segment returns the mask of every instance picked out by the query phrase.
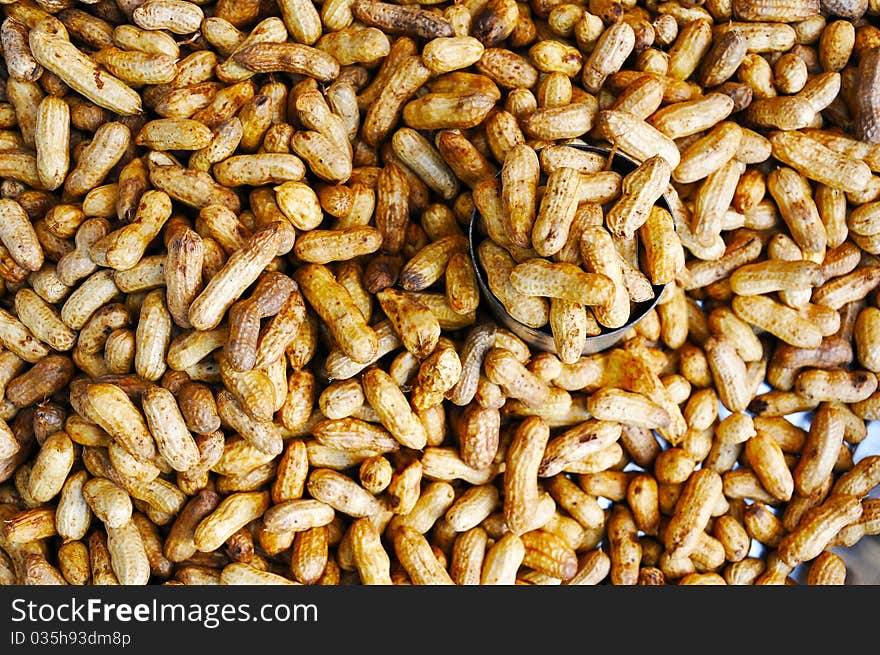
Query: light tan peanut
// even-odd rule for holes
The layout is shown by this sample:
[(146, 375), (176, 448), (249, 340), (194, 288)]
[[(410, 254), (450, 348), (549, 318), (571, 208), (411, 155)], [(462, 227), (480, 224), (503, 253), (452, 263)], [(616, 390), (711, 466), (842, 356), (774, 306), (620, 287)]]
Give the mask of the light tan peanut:
[(458, 181), (454, 173), (435, 147), (415, 130), (408, 128), (401, 128), (394, 133), (391, 142), (395, 155), (409, 168), (431, 189), (445, 199), (450, 200), (456, 196), (459, 188)]
[(53, 536), (57, 533), (54, 521), (55, 509), (51, 507), (38, 507), (18, 511), (12, 511), (4, 521), (0, 535), (9, 548), (21, 547), (28, 543)]
[(741, 266), (730, 278), (731, 289), (735, 293), (742, 296), (751, 295), (759, 295), (779, 291), (817, 286), (823, 279), (821, 268), (809, 261), (794, 261), (790, 262), (776, 259), (758, 263)]
[(241, 492), (229, 495), (209, 514), (198, 523), (193, 534), (194, 543), (197, 549), (202, 552), (209, 552), (218, 548), (233, 534), (239, 529), (264, 513), (269, 503), (269, 494), (265, 492)]
[(695, 134), (711, 127), (727, 117), (733, 109), (734, 105), (733, 99), (722, 93), (709, 93), (701, 99), (672, 104), (653, 114), (648, 121), (653, 127), (672, 139), (676, 139)]
[(756, 502), (748, 506), (744, 514), (744, 521), (746, 529), (750, 536), (760, 543), (769, 547), (776, 547), (786, 532), (781, 522), (764, 503)]
[(148, 482), (155, 479), (159, 475), (160, 471), (159, 467), (149, 462), (145, 463), (137, 460), (123, 448), (115, 442), (111, 442), (107, 447), (107, 453), (114, 470), (119, 475), (119, 479), (113, 476), (113, 479), (122, 482), (129, 480), (135, 480)]
[(702, 245), (710, 245), (723, 228), (723, 223), (725, 216), (722, 209), (729, 206), (733, 198), (740, 175), (744, 172), (746, 165), (732, 158), (720, 168), (709, 175), (700, 187), (695, 200), (691, 227), (694, 235)]
[(779, 545), (778, 552), (781, 559), (790, 566), (812, 559), (820, 554), (828, 543), (842, 527), (858, 519), (862, 512), (862, 507), (856, 498), (843, 494), (836, 494), (829, 497), (824, 503), (807, 513), (795, 529), (783, 538)]
[(274, 505), (264, 514), (264, 525), (267, 530), (278, 533), (289, 531), (302, 531), (323, 526), (331, 522), (335, 514), (333, 508), (322, 502), (309, 499), (293, 499)]
[(832, 470), (843, 442), (844, 430), (844, 425), (836, 410), (831, 406), (823, 405), (817, 411), (813, 421), (799, 461), (793, 472), (796, 491), (803, 496), (808, 496), (822, 485)]
[(225, 566), (220, 573), (217, 584), (234, 585), (279, 585), (298, 584), (281, 575), (267, 571), (255, 568), (249, 564), (241, 562), (233, 562)]
[(487, 48), (475, 66), (478, 71), (500, 86), (517, 89), (529, 89), (537, 83), (538, 71), (527, 59), (510, 50), (502, 48)]
[(662, 102), (665, 88), (664, 83), (657, 77), (645, 76), (637, 80), (619, 95), (612, 106), (613, 110), (627, 112), (643, 120), (647, 118), (657, 110)]
[(362, 380), (363, 384), (363, 392), (366, 399), (377, 412), (383, 424), (395, 438), (405, 447), (420, 449), (424, 447), (427, 439), (424, 428), (418, 418), (412, 411), (406, 398), (391, 377), (379, 369), (371, 369), (365, 373)]
[(323, 527), (314, 528), (298, 533), (294, 539), (290, 563), (290, 569), (296, 579), (303, 584), (313, 584), (319, 580), (327, 565), (328, 545), (328, 533), (327, 528)]
[(146, 585), (150, 577), (150, 567), (145, 547), (138, 528), (133, 521), (130, 519), (118, 527), (107, 526), (107, 546), (113, 571), (120, 583), (124, 585)]
[(361, 518), (353, 522), (351, 528), (351, 538), (355, 564), (362, 583), (367, 585), (392, 584), (390, 573), (390, 559), (381, 542), (379, 533), (375, 525), (368, 519)]
[(281, 183), (288, 181), (298, 181), (304, 176), (305, 168), (301, 159), (295, 155), (283, 153), (258, 153), (247, 155), (235, 155), (215, 164), (212, 168), (212, 172), (217, 182), (225, 187), (235, 187), (243, 185), (258, 186), (266, 184)]
[(31, 271), (37, 271), (42, 267), (44, 258), (42, 249), (28, 217), (18, 202), (5, 198), (0, 200), (0, 216), (2, 216), (2, 228), (0, 228), (0, 240), (8, 251), (9, 255), (14, 261), (25, 269)]
[(107, 383), (92, 383), (87, 386), (84, 392), (84, 399), (90, 415), (84, 418), (92, 419), (131, 454), (139, 459), (146, 460), (152, 459), (156, 453), (154, 441), (140, 412), (120, 387)]
[(34, 137), (36, 150), (36, 167), (43, 187), (49, 190), (60, 188), (68, 173), (69, 168), (70, 112), (68, 104), (61, 99), (53, 96), (47, 96), (41, 101), (36, 118)]
[(491, 485), (484, 485), (471, 488), (451, 505), (445, 516), (451, 527), (457, 532), (465, 532), (477, 526), (493, 512), (499, 504), (499, 494), (497, 488)]
[(382, 456), (374, 456), (364, 461), (359, 468), (359, 478), (362, 485), (367, 490), (375, 495), (380, 493), (386, 489), (391, 481), (393, 473), (393, 468), (387, 459)]
[[(219, 184), (207, 173), (203, 171), (185, 168), (171, 164), (163, 164), (150, 167), (150, 180), (156, 188), (165, 192), (173, 199), (192, 207), (200, 208), (214, 203), (225, 204), (232, 209), (238, 211), (240, 203), (238, 198), (232, 190)], [(242, 164), (235, 162), (239, 166), (249, 166), (250, 162), (246, 161)], [(256, 173), (261, 173), (263, 167), (254, 167)]]
[(489, 288), (513, 318), (531, 327), (540, 327), (546, 324), (549, 317), (549, 307), (546, 299), (539, 297), (530, 297), (520, 293), (513, 287), (510, 281), (510, 274), (515, 266), (515, 262), (508, 252), (491, 240), (484, 240), (478, 247), (478, 256), (481, 264), (486, 273)]
[(69, 327), (75, 330), (83, 328), (95, 312), (118, 294), (119, 290), (114, 281), (112, 272), (108, 270), (100, 270), (90, 276), (68, 297), (61, 309), (61, 318)]
[(566, 431), (551, 440), (544, 454), (539, 471), (541, 477), (552, 476), (564, 470), (581, 473), (604, 470), (621, 457), (623, 451), (615, 443), (620, 435), (620, 425), (615, 423), (595, 420), (587, 420)]
[(232, 254), (220, 270), (191, 304), (188, 317), (190, 322), (196, 329), (205, 330), (212, 329), (218, 325), (224, 313), (250, 284), (259, 276), (265, 266), (276, 255), (280, 231), (278, 224), (274, 224), (255, 233), (241, 249)]
[(220, 122), (214, 126), (211, 141), (207, 146), (194, 152), (189, 159), (189, 168), (207, 173), (212, 165), (229, 158), (238, 146), (243, 136), (243, 129), (241, 121), (236, 117), (231, 118)]
[(561, 168), (548, 176), (545, 192), (540, 204), (531, 235), (531, 241), (536, 253), (547, 258), (559, 251), (565, 243), (574, 218), (580, 193), (581, 175), (577, 170), (569, 168)]
[(69, 41), (59, 22), (47, 18), (37, 23), (30, 31), (28, 37), (30, 48), (35, 60), (62, 80), (66, 84), (99, 106), (123, 115), (135, 114), (141, 111), (141, 101), (139, 95), (118, 79), (104, 72)]
[(22, 583), (28, 585), (66, 585), (67, 583), (61, 572), (49, 563), (42, 554), (31, 553), (25, 556), (22, 566), (23, 570), (21, 578)]
[(82, 494), (95, 516), (99, 519), (108, 527), (120, 527), (130, 520), (132, 512), (132, 502), (128, 493), (108, 479), (102, 478), (91, 478), (82, 488)]
[(521, 539), (526, 548), (526, 552), (523, 561), (524, 565), (555, 578), (566, 580), (572, 578), (577, 571), (577, 558), (573, 550), (560, 538), (554, 534), (545, 530), (535, 530), (522, 535)]
[(577, 572), (574, 577), (565, 582), (566, 585), (595, 585), (601, 583), (608, 575), (610, 571), (610, 558), (601, 549), (595, 549), (582, 554), (579, 558), (579, 567)]
[(166, 369), (165, 359), (170, 340), (172, 320), (165, 303), (165, 294), (163, 290), (158, 289), (148, 293), (142, 305), (137, 329), (135, 335), (136, 349), (134, 363), (135, 369), (141, 377), (147, 380), (158, 380)]
[(627, 112), (612, 110), (599, 111), (596, 120), (596, 130), (627, 154), (641, 162), (659, 154), (669, 165), (673, 171), (680, 162), (680, 153), (672, 140), (654, 127)]
[(508, 467), (505, 477), (504, 510), (506, 523), (511, 530), (516, 533), (524, 532), (535, 513), (538, 498), (537, 477), (543, 449), (550, 435), (546, 425), (542, 419), (535, 417), (526, 419), (521, 423), (514, 441), (508, 452)]
[(186, 425), (175, 398), (169, 391), (161, 387), (152, 387), (143, 395), (142, 404), (147, 423), (155, 439), (159, 452), (175, 470), (185, 471), (195, 466), (199, 459), (199, 452), (195, 442)]
[(368, 144), (375, 146), (389, 133), (401, 115), (404, 105), (420, 86), (426, 82), (431, 74), (430, 69), (426, 67), (419, 56), (404, 57), (391, 73), (384, 86), (377, 87), (381, 90), (373, 103), (369, 104), (362, 126), (362, 136)]
[(877, 470), (880, 463), (876, 456), (868, 456), (862, 459), (849, 470), (841, 475), (835, 482), (833, 489), (833, 493), (842, 493), (856, 496), (862, 498), (869, 493), (872, 488), (876, 485)]
[[(233, 394), (225, 390), (217, 393), (217, 405), (218, 413), (222, 420), (234, 428), (245, 439), (263, 452), (273, 456), (278, 454), (283, 450), (283, 445), (279, 427), (267, 419), (255, 418), (248, 413), (244, 404)], [(244, 383), (246, 390), (253, 393), (254, 398), (260, 398), (248, 404), (261, 403), (257, 406), (261, 407), (269, 401), (265, 398), (267, 391), (271, 386), (271, 382), (265, 379), (261, 386), (251, 385), (246, 379)]]
[(311, 427), (317, 440), (324, 445), (341, 449), (380, 454), (398, 450), (399, 445), (389, 432), (382, 427), (353, 417), (338, 419), (321, 419)]
[(685, 80), (696, 69), (703, 57), (707, 52), (711, 43), (712, 35), (711, 20), (699, 19), (691, 22), (680, 30), (677, 37), (670, 50), (669, 74), (675, 78)]
[(306, 299), (331, 328), (341, 349), (356, 361), (366, 363), (375, 356), (377, 349), (377, 339), (374, 331), (364, 323), (362, 314), (354, 305), (348, 292), (335, 281), (330, 271), (320, 264), (313, 264), (301, 268), (297, 271), (296, 279)]
[(201, 237), (193, 230), (186, 228), (174, 232), (167, 245), (168, 252), (163, 270), (165, 280), (167, 308), (175, 323), (182, 328), (190, 327), (188, 316), (189, 306), (202, 289), (202, 268), (204, 260), (204, 249)]
[(31, 289), (23, 288), (16, 293), (14, 302), (17, 316), (22, 323), (40, 340), (58, 351), (67, 351), (73, 347), (77, 336), (61, 319), (60, 315), (54, 307), (47, 303)]
[(485, 530), (480, 527), (476, 527), (456, 537), (449, 567), (450, 575), (457, 585), (480, 585), (481, 574), (486, 553), (488, 538)]
[(660, 207), (652, 206), (645, 222), (639, 229), (639, 236), (645, 249), (646, 271), (654, 285), (666, 284), (672, 281), (679, 271), (683, 270), (685, 265), (684, 251), (680, 240), (675, 233), (674, 223), (670, 214)]
[(798, 245), (804, 252), (806, 258), (823, 257), (827, 241), (827, 236), (814, 203), (806, 194), (801, 176), (792, 169), (781, 167), (768, 174), (767, 183), (768, 189), (778, 205), (782, 217), (788, 226), (792, 236)]
[(588, 410), (595, 418), (606, 421), (615, 421), (648, 428), (668, 425), (669, 417), (666, 411), (643, 396), (621, 390), (608, 388), (599, 390), (588, 398), (587, 405)]
[(87, 471), (78, 471), (68, 477), (61, 488), (60, 497), (56, 510), (55, 517), (56, 527), (59, 535), (66, 540), (75, 540), (84, 538), (90, 524), (92, 513), (84, 494), (83, 487), (89, 477)]
[(730, 411), (741, 411), (745, 409), (751, 399), (749, 395), (745, 379), (746, 373), (745, 364), (732, 344), (726, 340), (712, 337), (704, 345), (705, 351), (709, 366), (716, 384), (720, 400)]
[(809, 348), (816, 348), (821, 344), (822, 334), (814, 324), (800, 316), (796, 311), (780, 304), (765, 296), (736, 296), (733, 301), (732, 307), (737, 316), (751, 325), (764, 329), (773, 334), (786, 343), (796, 347)]
[(604, 515), (596, 499), (585, 493), (573, 482), (561, 474), (553, 477), (545, 482), (549, 492), (560, 507), (564, 509), (581, 523), (585, 528), (593, 528), (600, 525), (604, 522)]
[(547, 385), (517, 361), (514, 355), (506, 349), (495, 347), (488, 352), (484, 361), (484, 366), (487, 378), (499, 385), (507, 396), (521, 399), (528, 404), (534, 406), (542, 404), (549, 397), (549, 389)]
[(200, 7), (192, 3), (181, 0), (149, 0), (132, 12), (132, 18), (139, 27), (150, 30), (157, 29), (166, 29), (178, 34), (187, 34), (197, 30), (203, 18), (203, 13)]
[(167, 363), (170, 368), (177, 371), (185, 370), (202, 360), (212, 352), (225, 344), (228, 338), (228, 328), (224, 326), (210, 330), (198, 331), (194, 330), (182, 333), (173, 339), (169, 346), (167, 354)]
[(90, 580), (91, 576), (88, 547), (81, 541), (70, 541), (61, 545), (58, 550), (58, 567), (67, 582), (73, 585), (86, 585)]
[(656, 456), (654, 463), (654, 471), (656, 479), (662, 484), (681, 484), (687, 480), (690, 475), (694, 470), (696, 462), (683, 448), (674, 447), (663, 451)]
[(419, 357), (425, 357), (433, 351), (440, 336), (440, 326), (437, 318), (429, 308), (413, 294), (403, 292), (390, 288), (385, 288), (376, 295), (383, 310), (390, 320), (402, 343), (410, 352)]
[(724, 307), (719, 307), (712, 311), (709, 317), (709, 328), (712, 334), (729, 340), (734, 346), (742, 359), (747, 362), (759, 361), (763, 356), (763, 345), (754, 333), (750, 325), (739, 318), (730, 310)]
[(880, 269), (876, 269), (872, 266), (858, 267), (852, 272), (829, 281), (814, 291), (812, 301), (816, 303), (832, 309), (839, 309), (845, 304), (862, 298), (880, 282)]
[(635, 34), (632, 28), (628, 23), (622, 21), (613, 25), (604, 31), (598, 39), (590, 56), (585, 63), (582, 76), (583, 87), (589, 92), (598, 93), (608, 75), (618, 71), (631, 52), (635, 44)]
[(215, 509), (220, 501), (219, 496), (212, 491), (202, 490), (192, 497), (183, 508), (172, 525), (163, 547), (164, 555), (173, 562), (179, 562), (184, 561), (194, 555), (198, 550), (194, 541), (194, 532), (199, 523)]
[(441, 74), (465, 68), (477, 62), (483, 54), (484, 46), (477, 38), (466, 36), (457, 36), (455, 37), (443, 37), (434, 39), (427, 43), (422, 53), (424, 63), (434, 74)]
[(457, 313), (466, 315), (475, 312), (479, 304), (479, 290), (473, 265), (468, 255), (462, 252), (457, 252), (451, 256), (447, 265), (444, 280), (447, 303)]
[(808, 573), (807, 584), (812, 585), (840, 585), (845, 584), (846, 576), (846, 563), (840, 556), (830, 551), (825, 551), (818, 556), (811, 564)]
[(870, 177), (870, 169), (862, 162), (857, 162), (844, 158), (815, 140), (797, 131), (787, 131), (773, 133), (770, 139), (773, 146), (773, 156), (792, 167), (803, 175), (834, 188), (839, 188), (848, 192), (859, 191), (867, 185)]
[(98, 266), (90, 259), (89, 252), (92, 245), (107, 234), (110, 230), (110, 224), (103, 218), (86, 219), (80, 226), (76, 233), (75, 243), (76, 248), (60, 258), (56, 269), (60, 281), (67, 286), (73, 286), (77, 280), (88, 276), (96, 270)]
[(589, 335), (599, 333), (598, 324), (592, 326), (585, 307), (579, 303), (557, 298), (552, 298), (550, 304), (549, 324), (554, 340), (555, 350), (561, 360), (566, 363), (575, 363), (580, 357), (586, 344), (586, 340)]
[(117, 26), (113, 29), (112, 38), (114, 43), (121, 48), (159, 54), (165, 54), (177, 58), (179, 54), (179, 48), (170, 35), (156, 30), (144, 30), (134, 25), (126, 24)]
[(647, 475), (641, 475), (630, 481), (627, 491), (627, 497), (634, 519), (640, 530), (650, 535), (656, 534), (659, 526), (660, 517), (657, 484), (655, 479)]
[(608, 275), (586, 273), (573, 264), (563, 263), (553, 263), (543, 259), (535, 258), (518, 265), (510, 272), (510, 282), (516, 291), (527, 296), (559, 298), (587, 305), (609, 305), (613, 295)]
[(678, 550), (684, 553), (691, 552), (695, 546), (695, 541), (704, 528), (714, 505), (722, 491), (722, 479), (715, 471), (701, 469), (690, 476), (675, 507), (675, 511), (666, 530), (665, 540), (668, 550), (673, 551)]
[(43, 444), (34, 462), (28, 481), (28, 490), (31, 496), (39, 502), (46, 502), (52, 499), (61, 491), (68, 474), (73, 465), (74, 455), (74, 445), (69, 436), (63, 432), (57, 432), (48, 438)]
[(531, 236), (537, 208), (537, 192), (540, 169), (538, 158), (534, 150), (523, 143), (515, 146), (509, 151), (502, 167), (501, 174), (502, 178), (501, 195), (504, 210), (503, 214), (510, 240), (519, 247), (528, 248), (531, 243)]
[(499, 441), (501, 418), (499, 411), (493, 407), (481, 407), (476, 404), (469, 404), (459, 418), (457, 427), (461, 456), (464, 462), (476, 469), (484, 469), (489, 466), (497, 453)]
[(394, 546), (397, 556), (413, 583), (425, 585), (453, 584), (448, 572), (442, 567), (433, 553), (425, 537), (409, 526), (402, 526), (394, 533)]
[(492, 546), (486, 554), (481, 575), (480, 583), (486, 585), (500, 585), (513, 584), (518, 570), (525, 556), (525, 546), (521, 538), (512, 532), (508, 532)]
[(857, 402), (867, 399), (876, 389), (876, 378), (872, 373), (865, 371), (824, 371), (816, 369), (803, 371), (796, 380), (794, 390), (808, 400), (817, 402), (824, 401)]
[[(591, 308), (596, 321), (603, 326), (614, 329), (622, 326), (630, 320), (630, 300), (623, 273), (623, 260), (618, 258), (613, 239), (603, 227), (585, 227), (581, 233), (580, 242), (581, 258), (587, 270), (606, 277), (613, 283), (613, 293), (610, 300)], [(621, 205), (619, 202), (609, 215)]]
[(441, 338), (433, 352), (420, 364), (419, 371), (413, 384), (411, 402), (416, 410), (423, 411), (440, 404), (448, 391), (454, 387), (461, 374), (461, 362), (453, 343), (445, 338)]
[(612, 584), (621, 585), (637, 585), (639, 563), (642, 555), (642, 549), (637, 536), (637, 527), (631, 511), (624, 505), (614, 505), (608, 524), (608, 556), (610, 560), (610, 577)]
[(314, 469), (310, 475), (307, 485), (309, 492), (313, 497), (326, 503), (338, 511), (349, 516), (359, 517), (370, 516), (379, 511), (379, 503), (375, 498), (351, 479), (337, 472), (327, 469)]
[(94, 138), (85, 148), (77, 164), (67, 177), (64, 184), (64, 192), (71, 197), (82, 196), (100, 184), (113, 166), (119, 161), (129, 144), (131, 136), (130, 131), (127, 126), (120, 122), (109, 122), (102, 125), (96, 130)]
[(757, 435), (745, 442), (745, 455), (756, 474), (761, 480), (763, 486), (773, 495), (783, 501), (790, 499), (794, 489), (794, 480), (785, 462), (782, 449), (772, 437), (765, 435)]

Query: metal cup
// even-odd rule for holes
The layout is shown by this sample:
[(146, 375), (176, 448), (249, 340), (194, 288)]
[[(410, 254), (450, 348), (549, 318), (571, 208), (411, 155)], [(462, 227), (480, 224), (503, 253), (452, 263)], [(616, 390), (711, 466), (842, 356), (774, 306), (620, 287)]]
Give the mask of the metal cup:
[[(525, 341), (529, 346), (542, 351), (555, 352), (555, 344), (550, 328), (533, 329), (511, 317), (497, 297), (489, 289), (483, 269), (476, 254), (477, 242), (476, 226), (480, 217), (476, 210), (471, 219), (468, 230), (469, 252), (482, 295), (491, 312), (501, 325)], [(657, 304), (662, 294), (668, 285), (653, 285), (654, 297), (650, 300), (635, 304), (629, 321), (621, 327), (614, 329), (604, 329), (599, 335), (587, 337), (582, 355), (590, 355), (607, 349), (618, 343), (627, 332), (641, 321)], [(611, 164), (611, 169), (625, 176), (637, 168), (639, 163), (626, 156), (603, 147), (568, 143), (569, 147), (613, 157)], [(669, 211), (670, 207), (664, 195), (656, 203)]]

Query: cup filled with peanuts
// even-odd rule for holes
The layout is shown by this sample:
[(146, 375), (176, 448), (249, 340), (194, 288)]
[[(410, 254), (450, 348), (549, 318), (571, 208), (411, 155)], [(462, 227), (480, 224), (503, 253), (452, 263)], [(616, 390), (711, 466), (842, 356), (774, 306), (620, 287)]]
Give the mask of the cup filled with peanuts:
[(641, 164), (603, 148), (579, 144), (551, 145), (537, 153), (525, 143), (513, 147), (506, 157), (498, 181), (486, 180), (472, 191), (477, 212), (469, 229), (469, 246), (476, 277), (488, 305), (496, 319), (535, 349), (555, 352), (561, 361), (572, 364), (583, 355), (598, 353), (614, 345), (654, 308), (684, 262), (684, 252), (664, 197), (672, 173), (667, 161), (657, 154)]
[(459, 0), (416, 4), (375, 0), (11, 0), (0, 7), (0, 585), (364, 584), (681, 585), (863, 584), (880, 582), (880, 562), (852, 556), (880, 535), (880, 36), (878, 0)]

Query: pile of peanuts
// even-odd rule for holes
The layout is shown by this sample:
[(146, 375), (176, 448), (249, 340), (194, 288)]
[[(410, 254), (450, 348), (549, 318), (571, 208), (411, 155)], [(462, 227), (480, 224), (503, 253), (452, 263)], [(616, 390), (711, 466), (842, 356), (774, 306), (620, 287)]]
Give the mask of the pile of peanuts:
[[(2, 3), (0, 127), (0, 584), (845, 584), (848, 575), (841, 551), (880, 531), (880, 457), (855, 454), (880, 412), (880, 37), (878, 0), (429, 0), (422, 5), (371, 0), (8, 0)], [(481, 299), (465, 233), (476, 214), (490, 237), (483, 249), (504, 271), (495, 288), (530, 289), (561, 338), (556, 353), (538, 351), (498, 324)], [(639, 277), (667, 285), (657, 305), (610, 350), (583, 357), (577, 347), (590, 328), (583, 295), (628, 270), (592, 309), (599, 325), (617, 324), (615, 303), (631, 301)], [(563, 253), (595, 268), (583, 289), (554, 278), (569, 293), (554, 311), (521, 271), (550, 265)], [(627, 180), (566, 145), (587, 143), (622, 153), (641, 165)], [(669, 210), (652, 206), (661, 193)]]

